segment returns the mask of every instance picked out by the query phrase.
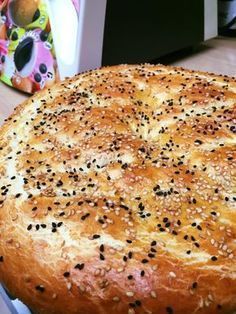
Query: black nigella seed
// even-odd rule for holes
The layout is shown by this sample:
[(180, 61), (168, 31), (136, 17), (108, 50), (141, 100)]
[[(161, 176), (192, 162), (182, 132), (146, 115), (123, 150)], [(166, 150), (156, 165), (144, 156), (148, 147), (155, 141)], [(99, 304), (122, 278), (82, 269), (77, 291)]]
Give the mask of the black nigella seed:
[(231, 126), (230, 129), (231, 132), (236, 133), (236, 126)]
[(144, 264), (150, 262), (146, 259), (143, 259), (142, 262)]
[(174, 312), (172, 308), (168, 306), (167, 308), (166, 306), (166, 312), (169, 314), (173, 314)]
[(145, 272), (143, 269), (140, 274), (142, 278), (143, 276), (144, 278)]
[(105, 259), (104, 255), (100, 253), (100, 260), (104, 261)]
[(82, 222), (83, 221), (87, 219), (90, 215), (90, 213), (87, 213), (81, 217)]
[(141, 306), (141, 301), (140, 300), (136, 300), (135, 302), (136, 306)]
[(0, 256), (0, 262), (3, 262), (4, 261), (4, 257), (2, 256)]
[(212, 256), (211, 259), (213, 261), (217, 261), (217, 257), (216, 256)]
[(93, 234), (93, 239), (97, 239), (100, 238), (100, 235), (95, 234), (94, 236)]
[(60, 180), (59, 180), (56, 185), (58, 187), (62, 186), (63, 184), (64, 183)]
[(32, 228), (32, 224), (31, 224), (29, 225), (28, 225), (27, 229), (29, 232)]
[(77, 264), (74, 268), (76, 269), (83, 270), (84, 266), (84, 263), (80, 264)]
[(44, 286), (40, 285), (39, 285), (35, 287), (35, 289), (41, 292), (44, 292), (45, 290)]
[(195, 143), (201, 145), (203, 142), (200, 140), (195, 140)]
[[(105, 223), (103, 219), (99, 218), (98, 221), (100, 224), (104, 224)], [(82, 221), (83, 219), (82, 218), (84, 217), (81, 217)]]
[(124, 169), (128, 168), (128, 164), (126, 163), (122, 165), (121, 168)]
[(194, 289), (196, 289), (198, 285), (197, 282), (193, 282), (192, 287)]
[(129, 208), (125, 205), (122, 204), (121, 203), (120, 208), (127, 210), (129, 210)]
[(67, 278), (68, 277), (70, 276), (70, 272), (66, 272), (62, 275)]

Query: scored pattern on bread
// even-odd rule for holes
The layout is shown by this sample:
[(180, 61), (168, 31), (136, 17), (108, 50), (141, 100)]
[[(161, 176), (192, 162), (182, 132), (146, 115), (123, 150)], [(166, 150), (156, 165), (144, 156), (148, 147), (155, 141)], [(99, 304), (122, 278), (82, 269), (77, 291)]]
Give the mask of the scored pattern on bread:
[(236, 141), (236, 80), (228, 77), (164, 66), (144, 64), (107, 67), (78, 75), (37, 94), (17, 108), (1, 129), (0, 140), (0, 280), (12, 294), (26, 303), (35, 313), (56, 314), (103, 314), (112, 313), (131, 314), (234, 313), (236, 309)]

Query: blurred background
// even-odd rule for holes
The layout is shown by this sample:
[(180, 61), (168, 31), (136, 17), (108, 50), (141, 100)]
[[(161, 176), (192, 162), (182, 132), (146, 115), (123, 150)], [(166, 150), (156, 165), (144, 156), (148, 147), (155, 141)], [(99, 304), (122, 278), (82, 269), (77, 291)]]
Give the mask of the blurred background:
[[(236, 0), (210, 0), (148, 1), (144, 6), (142, 1), (128, 1), (122, 0), (118, 2), (111, 1), (107, 3), (107, 12), (104, 35), (103, 64), (111, 64), (131, 62), (158, 62), (183, 66), (198, 70), (202, 70), (231, 75), (236, 75), (235, 61), (236, 62), (235, 52), (236, 44)], [(125, 8), (124, 12), (120, 15), (120, 7)]]
[(236, 0), (177, 0), (161, 1), (151, 0), (147, 1), (127, 0), (114, 1), (110, 0), (0, 0), (0, 121), (10, 113), (16, 104), (27, 98), (31, 94), (41, 89), (46, 88), (63, 78), (84, 71), (105, 65), (112, 65), (122, 63), (142, 63), (147, 62), (169, 64), (194, 69), (235, 76), (236, 68)]

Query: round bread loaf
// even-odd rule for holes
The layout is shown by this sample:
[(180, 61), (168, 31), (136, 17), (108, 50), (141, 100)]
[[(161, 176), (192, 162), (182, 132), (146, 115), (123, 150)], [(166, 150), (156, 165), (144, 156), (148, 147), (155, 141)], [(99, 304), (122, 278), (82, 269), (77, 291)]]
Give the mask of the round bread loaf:
[(236, 110), (236, 80), (231, 78), (170, 67), (147, 65), (134, 66), (122, 65), (88, 72), (67, 80), (45, 91), (40, 92), (17, 108), (1, 129), (0, 142), (1, 173), (0, 218), (0, 280), (10, 292), (28, 305), (35, 313), (54, 314), (181, 314), (198, 313), (202, 314), (233, 313), (236, 309), (236, 215), (235, 202)]

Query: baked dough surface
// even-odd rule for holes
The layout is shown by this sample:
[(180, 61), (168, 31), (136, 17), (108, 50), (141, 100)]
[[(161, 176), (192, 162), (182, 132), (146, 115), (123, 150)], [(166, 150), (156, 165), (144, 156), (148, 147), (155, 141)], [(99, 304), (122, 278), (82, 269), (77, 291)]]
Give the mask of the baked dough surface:
[(236, 79), (159, 65), (155, 66), (146, 64), (137, 66), (124, 65), (104, 68), (85, 73), (56, 85), (48, 90), (40, 92), (17, 108), (1, 129), (0, 147), (0, 280), (12, 294), (22, 299), (36, 314), (106, 314), (110, 313), (133, 314), (233, 313), (236, 309), (236, 199), (235, 195), (236, 119)]

